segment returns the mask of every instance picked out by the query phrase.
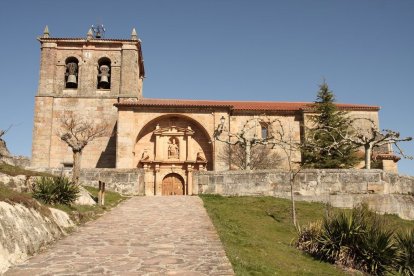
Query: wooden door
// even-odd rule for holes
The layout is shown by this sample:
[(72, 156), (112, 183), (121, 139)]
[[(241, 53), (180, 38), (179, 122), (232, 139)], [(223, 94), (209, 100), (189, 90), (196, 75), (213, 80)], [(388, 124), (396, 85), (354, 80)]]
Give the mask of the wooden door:
[(184, 195), (184, 184), (181, 177), (177, 174), (169, 174), (163, 179), (162, 186), (162, 195)]

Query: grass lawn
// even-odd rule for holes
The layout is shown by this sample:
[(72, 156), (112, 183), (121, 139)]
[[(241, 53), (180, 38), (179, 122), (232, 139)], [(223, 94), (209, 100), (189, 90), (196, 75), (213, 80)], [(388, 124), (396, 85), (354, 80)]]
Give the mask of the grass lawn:
[[(270, 197), (225, 197), (209, 195), (202, 195), (202, 199), (209, 215), (213, 222), (224, 245), (228, 257), (237, 275), (350, 275), (330, 264), (317, 261), (291, 246), (296, 235), (296, 231), (291, 222), (291, 206), (289, 200)], [(324, 213), (324, 205), (320, 203), (297, 202), (297, 212), (299, 225), (303, 225), (322, 218)], [(404, 221), (395, 216), (386, 216), (389, 223), (396, 229), (414, 227), (414, 221)]]

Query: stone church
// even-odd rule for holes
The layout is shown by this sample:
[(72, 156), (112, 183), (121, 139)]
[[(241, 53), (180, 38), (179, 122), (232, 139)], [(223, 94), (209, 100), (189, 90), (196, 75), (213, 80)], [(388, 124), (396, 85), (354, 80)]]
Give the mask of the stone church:
[[(82, 158), (81, 168), (113, 168), (120, 169), (143, 168), (145, 172), (145, 185), (146, 193), (161, 194), (192, 194), (192, 175), (195, 170), (229, 170), (230, 164), (220, 156), (228, 145), (213, 138), (218, 125), (225, 126), (230, 133), (237, 133), (250, 118), (276, 118), (290, 129), (295, 140), (303, 136), (302, 122), (306, 124), (310, 103), (300, 102), (263, 102), (163, 99), (143, 98), (143, 83), (145, 76), (144, 62), (141, 43), (134, 28), (129, 39), (116, 39), (104, 38), (97, 32), (90, 30), (85, 37), (73, 38), (65, 38), (51, 37), (47, 27), (42, 35), (38, 39), (41, 45), (41, 54), (40, 77), (35, 103), (32, 154), (32, 167), (43, 168), (57, 168), (70, 165), (72, 161), (72, 151), (57, 135), (60, 125), (60, 117), (67, 115), (74, 115), (92, 120), (96, 123), (107, 122), (111, 125), (112, 134), (96, 139), (85, 147)], [(378, 115), (379, 107), (354, 104), (337, 104), (338, 108), (349, 112), (351, 116), (369, 118), (378, 125)], [(251, 130), (256, 135), (266, 135), (266, 125), (258, 123)], [(393, 160), (385, 160), (383, 166), (395, 166)], [(283, 168), (287, 165), (282, 161), (279, 168)], [(296, 153), (295, 159), (300, 160), (300, 154)]]

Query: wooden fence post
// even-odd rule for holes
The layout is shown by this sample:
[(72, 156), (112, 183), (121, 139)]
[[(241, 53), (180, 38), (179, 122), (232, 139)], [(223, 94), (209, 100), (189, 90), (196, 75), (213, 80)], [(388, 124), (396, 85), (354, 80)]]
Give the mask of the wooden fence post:
[(103, 182), (99, 180), (99, 184), (98, 199), (98, 205), (103, 205), (101, 204), (102, 198), (102, 184)]
[(101, 205), (103, 206), (105, 202), (105, 182), (102, 182), (102, 188), (101, 201)]

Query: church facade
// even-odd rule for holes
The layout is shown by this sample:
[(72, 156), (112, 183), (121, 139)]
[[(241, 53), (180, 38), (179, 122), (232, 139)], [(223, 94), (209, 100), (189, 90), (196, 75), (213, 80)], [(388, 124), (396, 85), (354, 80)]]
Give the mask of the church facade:
[[(219, 125), (224, 126), (229, 133), (236, 133), (250, 121), (260, 122), (249, 128), (253, 135), (265, 135), (267, 125), (260, 123), (269, 120), (276, 120), (289, 129), (293, 139), (300, 140), (304, 133), (303, 126), (310, 114), (309, 103), (299, 102), (260, 102), (154, 99), (143, 97), (143, 83), (145, 72), (141, 44), (134, 29), (130, 39), (111, 39), (98, 37), (90, 30), (85, 38), (53, 38), (46, 27), (43, 35), (38, 38), (41, 45), (41, 55), (40, 78), (35, 104), (32, 156), (32, 167), (43, 168), (57, 168), (70, 165), (72, 161), (72, 151), (57, 135), (62, 117), (74, 115), (91, 120), (95, 123), (108, 122), (112, 131), (105, 137), (98, 138), (84, 148), (81, 167), (86, 168), (115, 168), (120, 169), (143, 168), (145, 172), (145, 193), (149, 195), (193, 194), (192, 187), (192, 175), (194, 171), (215, 170), (231, 170), (231, 161), (221, 158), (229, 145), (214, 138)], [(337, 104), (338, 108), (349, 112), (350, 116), (368, 118), (378, 125), (378, 106), (343, 104)], [(396, 169), (394, 161), (388, 159), (384, 162), (384, 168)], [(283, 169), (287, 166), (283, 159), (277, 168)], [(294, 159), (300, 161), (300, 153), (295, 153)]]

